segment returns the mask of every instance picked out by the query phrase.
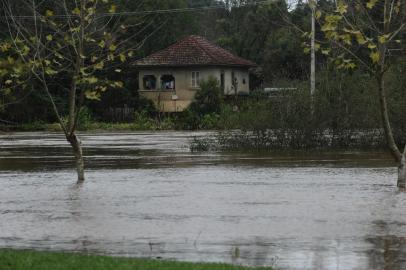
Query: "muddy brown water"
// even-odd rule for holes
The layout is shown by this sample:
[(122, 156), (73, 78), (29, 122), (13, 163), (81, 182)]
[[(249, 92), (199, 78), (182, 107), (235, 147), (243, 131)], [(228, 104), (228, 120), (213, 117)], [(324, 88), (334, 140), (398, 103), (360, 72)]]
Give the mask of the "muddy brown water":
[(191, 153), (187, 146), (192, 136), (202, 136), (206, 133), (174, 132), (115, 133), (81, 134), (87, 165), (87, 181), (82, 187), (76, 186), (70, 149), (61, 135), (45, 133), (17, 133), (0, 135), (0, 248), (61, 250), (126, 256), (212, 262), (223, 262), (255, 266), (273, 266), (278, 269), (406, 269), (406, 195), (396, 189), (396, 170), (387, 154), (378, 152), (282, 153), (255, 154), (251, 153)]

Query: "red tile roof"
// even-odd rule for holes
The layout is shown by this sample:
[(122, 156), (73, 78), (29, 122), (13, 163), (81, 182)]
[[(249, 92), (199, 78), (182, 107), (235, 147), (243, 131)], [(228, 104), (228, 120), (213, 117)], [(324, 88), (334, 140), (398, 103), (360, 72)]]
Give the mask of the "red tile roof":
[(146, 57), (135, 62), (135, 66), (146, 66), (150, 67), (157, 66), (222, 66), (230, 66), (249, 67), (256, 66), (256, 64), (250, 61), (234, 55), (228, 51), (218, 46), (211, 43), (202, 37), (198, 36), (189, 36), (164, 49), (154, 53)]

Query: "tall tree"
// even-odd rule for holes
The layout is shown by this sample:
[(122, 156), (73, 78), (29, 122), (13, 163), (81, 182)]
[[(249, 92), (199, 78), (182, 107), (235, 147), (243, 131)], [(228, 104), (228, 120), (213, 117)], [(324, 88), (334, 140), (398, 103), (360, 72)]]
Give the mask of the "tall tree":
[(320, 19), (325, 37), (331, 42), (331, 46), (344, 52), (335, 59), (335, 61), (339, 68), (353, 69), (358, 65), (370, 73), (375, 79), (378, 93), (382, 123), (388, 146), (395, 160), (399, 165), (398, 180), (397, 185), (401, 188), (406, 188), (406, 146), (397, 145), (394, 136), (388, 110), (387, 91), (385, 84), (386, 75), (396, 61), (399, 54), (405, 52), (404, 45), (406, 41), (405, 37), (406, 27), (406, 0), (358, 0), (352, 1), (340, 0), (336, 2), (336, 6), (334, 11), (318, 10), (317, 15)]
[[(118, 6), (109, 0), (67, 0), (53, 1), (21, 0), (20, 6), (16, 7), (13, 0), (1, 0), (2, 6), (7, 22), (11, 41), (4, 44), (18, 56), (9, 60), (14, 61), (21, 61), (28, 69), (35, 82), (39, 84), (46, 94), (66, 138), (73, 150), (78, 178), (78, 182), (83, 182), (85, 178), (84, 171), (84, 162), (81, 142), (76, 133), (80, 112), (86, 99), (98, 99), (109, 88), (118, 88), (123, 87), (123, 83), (110, 74), (122, 72), (119, 66), (132, 56), (148, 35), (144, 33), (144, 17), (140, 16), (136, 25), (139, 29), (130, 34), (126, 34), (129, 28), (120, 16)], [(55, 91), (66, 92), (68, 100), (66, 108), (61, 108), (55, 100)], [(10, 76), (14, 78), (19, 78), (24, 71), (11, 69)], [(137, 38), (138, 42), (128, 42)], [(10, 79), (9, 84), (15, 83)]]

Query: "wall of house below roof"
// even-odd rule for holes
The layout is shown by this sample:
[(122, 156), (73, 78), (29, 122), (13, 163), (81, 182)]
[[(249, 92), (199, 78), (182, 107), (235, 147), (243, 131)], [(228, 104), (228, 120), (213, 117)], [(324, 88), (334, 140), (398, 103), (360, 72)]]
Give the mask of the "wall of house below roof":
[[(139, 88), (140, 95), (153, 101), (156, 107), (165, 112), (179, 112), (185, 110), (193, 100), (196, 93), (199, 89), (198, 87), (192, 87), (192, 72), (199, 72), (200, 81), (206, 80), (211, 76), (217, 78), (220, 84), (222, 72), (224, 75), (224, 95), (235, 95), (236, 93), (232, 81), (233, 73), (237, 87), (237, 94), (249, 94), (249, 76), (248, 69), (224, 67), (185, 67), (183, 68), (155, 68), (141, 69), (139, 72)], [(160, 79), (162, 75), (171, 75), (175, 77), (175, 90), (160, 89)], [(154, 75), (156, 79), (156, 90), (148, 90), (144, 89), (143, 77), (147, 75)]]

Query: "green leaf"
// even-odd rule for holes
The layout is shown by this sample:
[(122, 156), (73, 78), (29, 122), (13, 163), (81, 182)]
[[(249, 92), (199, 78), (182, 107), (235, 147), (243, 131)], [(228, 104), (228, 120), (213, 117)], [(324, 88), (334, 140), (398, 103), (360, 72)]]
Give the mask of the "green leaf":
[(64, 58), (63, 55), (57, 52), (56, 51), (55, 55), (57, 58), (62, 59)]
[(80, 10), (77, 6), (73, 11), (72, 9), (72, 14), (79, 15), (80, 15)]
[(320, 19), (322, 15), (322, 12), (319, 10), (318, 9), (315, 13), (315, 17), (316, 19)]
[(356, 64), (352, 62), (353, 63), (348, 63), (346, 66), (347, 69), (354, 69), (358, 66)]
[(373, 63), (378, 63), (380, 59), (380, 53), (377, 51), (373, 51), (372, 53), (371, 51), (370, 57)]
[(80, 73), (84, 76), (85, 76), (89, 75), (86, 73), (86, 68), (84, 67), (80, 69)]
[(87, 99), (94, 100), (100, 100), (100, 94), (99, 94), (96, 92), (91, 90), (87, 90), (86, 92), (85, 90), (85, 95)]
[(110, 8), (108, 12), (111, 13), (115, 13), (117, 10), (117, 6), (113, 4), (110, 6)]
[(104, 48), (106, 45), (105, 41), (103, 40), (101, 40), (98, 45), (99, 47)]
[(49, 34), (49, 35), (46, 36), (46, 38), (48, 41), (52, 41), (53, 40), (53, 36)]
[(109, 47), (109, 50), (113, 52), (117, 49), (117, 46), (113, 44), (112, 43)]
[(92, 77), (86, 78), (83, 80), (89, 84), (94, 84), (98, 83), (99, 79), (93, 76)]
[(378, 1), (379, 0), (369, 0), (366, 6), (367, 6), (368, 10), (369, 9), (375, 8), (374, 7)]
[(58, 72), (49, 67), (48, 66), (45, 70), (45, 72), (46, 74), (51, 76), (57, 74)]
[(390, 36), (390, 34), (385, 34), (387, 35), (382, 35), (378, 37), (378, 39), (379, 43), (383, 44), (387, 42)]
[(363, 45), (367, 43), (367, 41), (364, 37), (361, 32), (357, 32), (359, 33), (356, 33), (356, 39), (358, 43), (358, 44)]
[(346, 13), (347, 13), (348, 5), (347, 6), (344, 2), (340, 1), (337, 5), (337, 12), (341, 14), (342, 15)]
[(102, 62), (104, 61), (100, 62), (94, 65), (94, 69), (99, 70), (103, 69), (104, 67), (104, 62)]
[(351, 43), (352, 39), (351, 35), (347, 34), (343, 34), (345, 35), (342, 35), (342, 39), (346, 44), (351, 45), (352, 43), (352, 41)]
[(30, 48), (26, 45), (24, 45), (22, 51), (22, 55), (24, 56), (28, 55), (29, 51), (30, 53)]
[(10, 65), (13, 65), (15, 62), (14, 57), (13, 59), (10, 55), (9, 57), (8, 55), (7, 60)]
[(331, 50), (329, 49), (324, 49), (321, 51), (323, 55), (329, 55)]
[(126, 60), (126, 56), (124, 54), (120, 54), (119, 57), (121, 62), (125, 62)]
[(375, 44), (371, 43), (369, 43), (368, 46), (368, 48), (372, 50), (373, 49), (377, 48), (377, 46)]
[(111, 85), (116, 88), (122, 88), (124, 86), (123, 82), (119, 81), (117, 81), (113, 83), (115, 84)]
[(1, 52), (5, 52), (9, 51), (12, 46), (11, 45), (11, 44), (4, 42), (5, 43), (1, 43), (0, 46), (0, 50)]
[(45, 16), (48, 17), (52, 17), (54, 14), (55, 13), (51, 10), (46, 10)]

